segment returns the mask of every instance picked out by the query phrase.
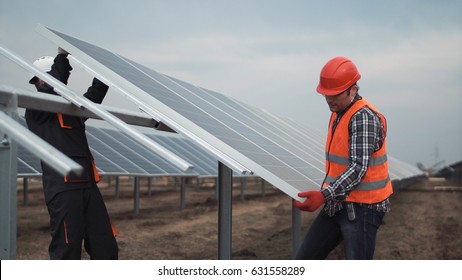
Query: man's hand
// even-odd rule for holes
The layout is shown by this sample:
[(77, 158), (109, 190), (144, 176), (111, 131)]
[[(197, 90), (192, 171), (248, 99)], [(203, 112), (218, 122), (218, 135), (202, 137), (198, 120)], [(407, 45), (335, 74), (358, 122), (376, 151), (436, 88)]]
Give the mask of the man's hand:
[(306, 192), (302, 192), (297, 195), (300, 197), (304, 197), (307, 199), (303, 202), (300, 202), (296, 200), (294, 201), (294, 205), (299, 209), (303, 211), (313, 212), (317, 210), (325, 201), (324, 195), (319, 191), (310, 191)]

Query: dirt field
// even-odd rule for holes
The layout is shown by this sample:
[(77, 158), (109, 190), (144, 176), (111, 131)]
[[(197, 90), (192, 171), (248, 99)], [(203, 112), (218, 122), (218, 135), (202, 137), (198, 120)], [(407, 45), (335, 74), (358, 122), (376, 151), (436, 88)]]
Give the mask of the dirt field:
[[(186, 208), (180, 211), (180, 190), (173, 188), (170, 179), (157, 180), (152, 186), (150, 196), (145, 181), (141, 182), (140, 214), (134, 214), (133, 186), (127, 178), (120, 182), (120, 198), (115, 198), (115, 186), (108, 186), (107, 179), (99, 184), (112, 220), (118, 232), (119, 255), (120, 259), (176, 259), (217, 259), (217, 207), (214, 188), (209, 184), (197, 190), (195, 186), (188, 186), (186, 194)], [(445, 183), (425, 181), (414, 185), (410, 190), (397, 192), (392, 198), (392, 211), (385, 216), (384, 223), (379, 231), (375, 259), (441, 260), (462, 259), (462, 191), (438, 187), (433, 187)], [(291, 211), (291, 199), (272, 187), (266, 187), (265, 196), (262, 196), (260, 183), (248, 181), (244, 202), (240, 198), (238, 184), (235, 184), (233, 202), (232, 245), (233, 259), (291, 259), (292, 253)], [(22, 181), (19, 185), (17, 220), (17, 259), (48, 259), (47, 249), (50, 240), (48, 215), (39, 182), (31, 180), (29, 184), (28, 206), (23, 205)], [(311, 213), (303, 213), (302, 238), (315, 215)], [(329, 257), (329, 259), (343, 259), (342, 250), (340, 245)]]

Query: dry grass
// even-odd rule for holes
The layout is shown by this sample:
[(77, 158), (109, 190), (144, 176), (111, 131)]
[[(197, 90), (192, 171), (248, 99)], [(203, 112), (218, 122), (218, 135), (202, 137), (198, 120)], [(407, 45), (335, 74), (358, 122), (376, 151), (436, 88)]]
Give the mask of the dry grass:
[[(141, 186), (140, 213), (134, 215), (133, 189), (131, 182), (125, 179), (121, 180), (120, 198), (115, 198), (115, 186), (107, 187), (107, 181), (99, 184), (105, 200), (108, 210), (118, 232), (119, 255), (121, 259), (217, 259), (217, 226), (218, 220), (216, 200), (212, 181), (207, 182), (197, 191), (195, 184), (189, 185), (186, 193), (186, 209), (180, 210), (179, 189), (173, 189), (171, 179), (164, 178), (155, 181), (150, 197), (144, 180)], [(462, 191), (422, 191), (418, 189), (428, 189), (428, 182), (422, 182), (410, 191), (403, 191), (395, 194), (392, 198), (392, 211), (386, 216), (383, 224), (379, 231), (375, 259), (410, 259), (414, 260), (433, 259), (462, 259)], [(292, 254), (291, 209), (291, 199), (272, 187), (266, 188), (266, 195), (262, 197), (260, 183), (248, 182), (245, 200), (240, 200), (238, 186), (234, 187), (232, 233), (233, 259), (291, 259)], [(39, 182), (30, 182), (29, 205), (24, 207), (22, 190), (18, 192), (18, 226), (17, 259), (48, 259), (47, 248), (50, 240), (48, 224), (48, 216)], [(304, 233), (316, 214), (302, 213)], [(328, 257), (332, 259), (342, 259), (342, 250), (340, 246)], [(84, 254), (83, 258), (89, 258)]]

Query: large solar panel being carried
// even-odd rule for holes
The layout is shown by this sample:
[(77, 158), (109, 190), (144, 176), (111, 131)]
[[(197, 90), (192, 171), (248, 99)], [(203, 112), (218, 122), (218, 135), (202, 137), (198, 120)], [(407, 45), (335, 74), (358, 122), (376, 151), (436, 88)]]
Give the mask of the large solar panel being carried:
[[(76, 61), (93, 74), (111, 86), (116, 88), (125, 96), (137, 104), (142, 110), (171, 127), (181, 134), (198, 144), (227, 166), (242, 173), (254, 173), (294, 198), (298, 199), (297, 193), (311, 189), (318, 189), (324, 177), (324, 162), (314, 153), (305, 149), (310, 143), (310, 139), (305, 139), (305, 146), (286, 137), (288, 128), (268, 119), (256, 109), (223, 95), (162, 74), (133, 61), (107, 50), (46, 27), (39, 25), (37, 31), (72, 54)], [(290, 131), (291, 138), (301, 139), (305, 137), (299, 131)]]

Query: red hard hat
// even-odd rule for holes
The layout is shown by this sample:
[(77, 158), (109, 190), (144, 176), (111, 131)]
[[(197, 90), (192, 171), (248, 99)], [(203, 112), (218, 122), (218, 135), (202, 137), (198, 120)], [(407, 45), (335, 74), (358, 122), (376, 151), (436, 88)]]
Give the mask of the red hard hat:
[(361, 76), (356, 67), (351, 60), (344, 57), (335, 57), (326, 63), (326, 64), (321, 71), (319, 84), (316, 89), (318, 93), (331, 96), (339, 94), (343, 92), (356, 83), (361, 77)]

